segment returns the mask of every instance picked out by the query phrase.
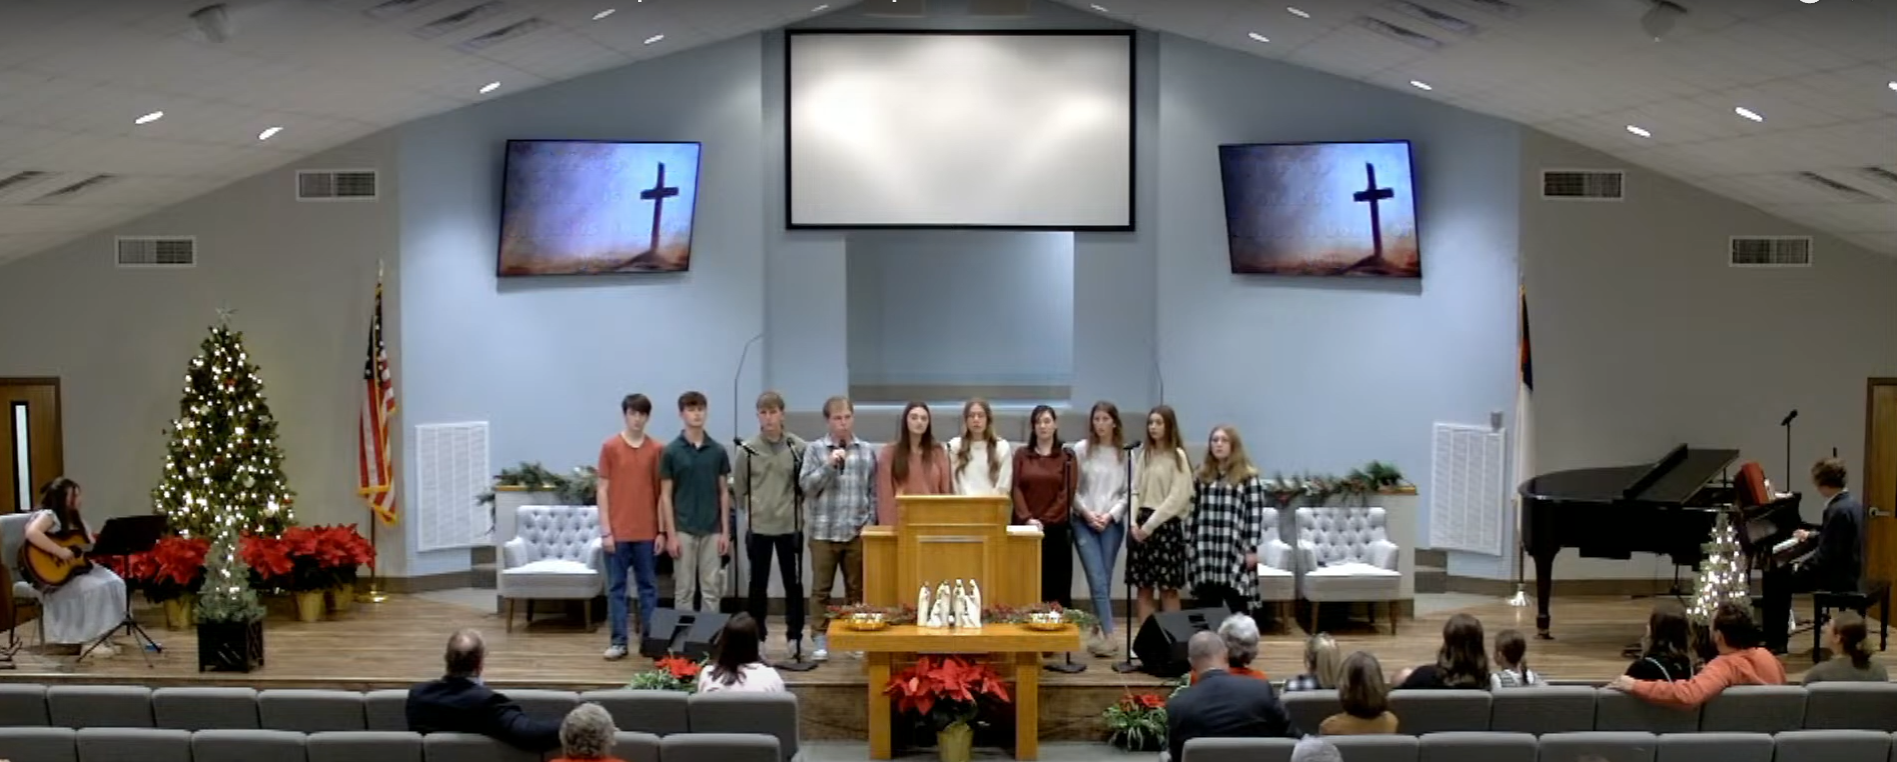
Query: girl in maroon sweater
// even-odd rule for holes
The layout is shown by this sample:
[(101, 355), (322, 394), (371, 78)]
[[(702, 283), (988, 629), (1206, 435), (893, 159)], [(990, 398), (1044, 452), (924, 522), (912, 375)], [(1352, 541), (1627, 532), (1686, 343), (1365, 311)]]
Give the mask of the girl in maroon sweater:
[(1012, 468), (1013, 478), (1012, 492), (1015, 523), (1039, 528), (1043, 533), (1041, 561), (1041, 601), (1057, 603), (1064, 608), (1071, 606), (1073, 536), (1069, 522), (1071, 500), (1074, 494), (1078, 470), (1075, 460), (1060, 441), (1056, 413), (1049, 405), (1035, 407), (1030, 417), (1031, 427), (1026, 446), (1014, 451)]

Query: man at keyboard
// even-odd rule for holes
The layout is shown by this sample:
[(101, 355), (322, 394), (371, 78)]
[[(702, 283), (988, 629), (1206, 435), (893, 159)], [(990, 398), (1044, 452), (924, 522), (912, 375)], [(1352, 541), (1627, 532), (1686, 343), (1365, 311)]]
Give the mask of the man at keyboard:
[(1817, 492), (1827, 500), (1820, 526), (1796, 530), (1794, 540), (1809, 546), (1815, 542), (1816, 549), (1803, 561), (1767, 572), (1764, 581), (1764, 608), (1765, 646), (1775, 653), (1786, 653), (1789, 638), (1791, 599), (1795, 593), (1815, 591), (1853, 591), (1858, 588), (1863, 567), (1863, 542), (1864, 508), (1861, 502), (1845, 489), (1847, 472), (1842, 460), (1834, 458), (1819, 460), (1812, 468), (1811, 473)]

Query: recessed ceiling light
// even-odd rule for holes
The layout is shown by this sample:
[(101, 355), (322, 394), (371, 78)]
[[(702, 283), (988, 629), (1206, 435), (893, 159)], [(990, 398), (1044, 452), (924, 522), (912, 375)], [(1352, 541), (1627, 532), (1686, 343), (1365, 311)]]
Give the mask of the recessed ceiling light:
[(258, 138), (260, 141), (269, 139), (281, 132), (283, 128), (279, 126), (271, 126), (259, 133)]
[(1253, 40), (1262, 43), (1268, 43), (1271, 41), (1262, 34), (1255, 32), (1248, 33), (1248, 37)]
[(1110, 11), (1106, 8), (1100, 5), (1096, 4), (1092, 4), (1090, 7), (1094, 10), (1101, 13), (1109, 13)]
[(142, 125), (157, 121), (165, 116), (164, 111), (155, 111), (137, 118), (134, 124)]
[(1763, 116), (1745, 107), (1737, 107), (1734, 112), (1744, 118), (1757, 122), (1763, 122)]
[(1889, 88), (1894, 91), (1897, 91), (1897, 80), (1894, 80), (1888, 83)]
[(607, 8), (595, 14), (592, 18), (593, 21), (600, 21), (616, 13), (616, 8)]
[(491, 82), (480, 88), (479, 93), (484, 94), (490, 93), (496, 90), (502, 85), (497, 81), (495, 82)]
[(1635, 135), (1643, 138), (1647, 138), (1651, 137), (1651, 133), (1645, 129), (1635, 125), (1627, 125), (1626, 130)]
[(656, 34), (649, 37), (644, 40), (644, 44), (649, 45), (654, 44), (661, 41), (666, 38), (664, 34)]
[(1412, 80), (1408, 83), (1419, 89), (1427, 91), (1433, 90), (1432, 86), (1421, 81), (1416, 80)]
[(1298, 17), (1308, 19), (1312, 17), (1308, 12), (1296, 7), (1287, 7), (1286, 10), (1291, 14)]
[(811, 12), (815, 13), (824, 11), (829, 8), (829, 4), (822, 4), (812, 8)]
[(1815, 4), (1820, 0), (1800, 0), (1805, 4)]

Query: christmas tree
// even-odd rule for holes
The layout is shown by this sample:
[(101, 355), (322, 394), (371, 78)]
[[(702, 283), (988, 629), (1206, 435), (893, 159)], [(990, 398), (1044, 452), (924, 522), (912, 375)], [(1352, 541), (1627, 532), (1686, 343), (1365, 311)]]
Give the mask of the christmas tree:
[(1749, 572), (1741, 562), (1741, 552), (1734, 529), (1722, 511), (1718, 516), (1709, 542), (1703, 545), (1704, 558), (1701, 562), (1696, 582), (1694, 600), (1689, 609), (1689, 618), (1700, 624), (1708, 623), (1719, 606), (1727, 602), (1734, 602), (1750, 608)]
[(239, 553), (242, 534), (240, 527), (242, 517), (232, 512), (225, 512), (216, 518), (210, 533), (211, 545), (206, 557), (205, 580), (198, 597), (197, 616), (200, 621), (218, 623), (236, 622), (245, 623), (262, 619), (265, 612), (256, 593), (249, 585), (249, 568)]
[(244, 350), (241, 333), (229, 328), (230, 311), (221, 311), (219, 324), (214, 325), (186, 372), (180, 414), (166, 431), (169, 441), (162, 482), (152, 492), (157, 510), (168, 516), (171, 529), (184, 537), (209, 537), (222, 528), (224, 515), (235, 516), (237, 532), (274, 535), (295, 524), (292, 504), (294, 498), (282, 470), (283, 455), (276, 443), (276, 423), (262, 394), (262, 382)]

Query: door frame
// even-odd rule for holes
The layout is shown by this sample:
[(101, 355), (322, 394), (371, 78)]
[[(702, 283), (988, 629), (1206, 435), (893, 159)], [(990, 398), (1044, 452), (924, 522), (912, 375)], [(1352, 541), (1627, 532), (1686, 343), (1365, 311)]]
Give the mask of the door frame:
[[(1876, 439), (1876, 432), (1874, 428), (1876, 408), (1876, 399), (1878, 391), (1881, 387), (1897, 387), (1897, 377), (1872, 377), (1867, 380), (1866, 393), (1866, 407), (1864, 461), (1861, 473), (1865, 489), (1864, 499), (1868, 501), (1871, 470), (1871, 457)], [(1874, 508), (1887, 513), (1897, 511), (1897, 505), (1887, 506), (1872, 506), (1867, 503), (1865, 507), (1867, 511)], [(1868, 574), (1871, 559), (1866, 557), (1866, 574)], [(1865, 518), (1868, 529), (1872, 517), (1867, 515)], [(1897, 549), (1887, 549), (1888, 552), (1897, 552)], [(1867, 531), (1867, 550), (1869, 540)]]
[[(53, 376), (22, 376), (20, 377), (0, 377), (0, 386), (51, 386), (53, 394), (53, 401), (56, 418), (54, 427), (55, 449), (58, 457), (56, 473), (64, 473), (64, 431), (63, 386), (59, 377)], [(6, 437), (13, 437), (13, 424), (9, 405), (5, 419)], [(39, 485), (31, 485), (36, 493)], [(11, 463), (4, 467), (11, 468)]]

